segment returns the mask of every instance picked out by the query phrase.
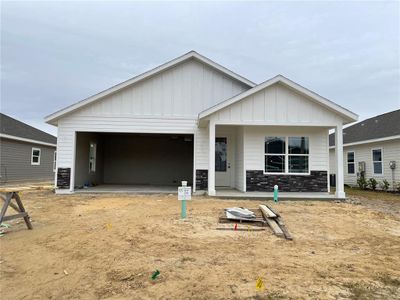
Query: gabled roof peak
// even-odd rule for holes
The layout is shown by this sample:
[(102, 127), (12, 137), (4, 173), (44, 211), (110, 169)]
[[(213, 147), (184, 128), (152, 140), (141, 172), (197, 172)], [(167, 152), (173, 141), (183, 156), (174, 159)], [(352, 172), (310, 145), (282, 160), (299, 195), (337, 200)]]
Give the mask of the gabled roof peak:
[(354, 122), (358, 119), (358, 115), (331, 101), (308, 89), (300, 85), (284, 76), (279, 74), (272, 78), (267, 80), (260, 84), (231, 98), (219, 103), (211, 108), (205, 110), (199, 114), (199, 119), (204, 118), (226, 107), (235, 103), (272, 85), (278, 83), (282, 84), (289, 87), (298, 92), (310, 98), (345, 118), (350, 122)]
[(114, 93), (126, 87), (151, 77), (157, 74), (173, 67), (192, 58), (194, 58), (236, 80), (250, 87), (257, 85), (253, 82), (224, 67), (204, 56), (193, 50), (191, 50), (185, 54), (159, 66), (121, 83), (114, 86), (90, 97), (80, 101), (45, 117), (45, 122), (55, 125), (57, 120), (61, 117), (80, 108)]

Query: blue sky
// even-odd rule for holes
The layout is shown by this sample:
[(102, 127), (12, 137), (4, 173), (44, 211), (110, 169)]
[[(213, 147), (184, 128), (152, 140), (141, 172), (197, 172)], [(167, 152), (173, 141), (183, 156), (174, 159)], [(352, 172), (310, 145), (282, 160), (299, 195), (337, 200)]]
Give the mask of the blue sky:
[(9, 2), (1, 1), (1, 111), (55, 135), (56, 128), (44, 123), (43, 118), (53, 112), (192, 50), (200, 53), (255, 82), (259, 83), (278, 74), (282, 74), (308, 88), (360, 115), (360, 119), (400, 108), (400, 2), (379, 1), (375, 2), (311, 2), (153, 2), (149, 3), (135, 2)]

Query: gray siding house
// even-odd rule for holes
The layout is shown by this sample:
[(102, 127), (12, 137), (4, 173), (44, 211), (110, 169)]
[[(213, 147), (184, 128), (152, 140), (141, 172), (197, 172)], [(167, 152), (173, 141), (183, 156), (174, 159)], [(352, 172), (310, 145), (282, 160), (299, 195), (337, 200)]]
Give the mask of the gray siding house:
[(56, 155), (56, 137), (53, 136), (1, 113), (0, 114), (0, 184), (25, 181), (29, 182), (36, 181), (50, 181), (54, 180), (54, 176)]
[[(364, 120), (346, 128), (343, 131), (343, 140), (344, 158), (343, 162), (344, 168), (344, 183), (351, 186), (356, 186), (358, 178), (362, 175), (367, 179), (374, 178), (379, 182), (386, 180), (390, 183), (390, 189), (395, 189), (396, 185), (400, 183), (400, 109)], [(329, 138), (330, 146), (330, 173), (335, 175), (336, 165), (334, 152), (335, 144), (335, 137), (332, 133)]]

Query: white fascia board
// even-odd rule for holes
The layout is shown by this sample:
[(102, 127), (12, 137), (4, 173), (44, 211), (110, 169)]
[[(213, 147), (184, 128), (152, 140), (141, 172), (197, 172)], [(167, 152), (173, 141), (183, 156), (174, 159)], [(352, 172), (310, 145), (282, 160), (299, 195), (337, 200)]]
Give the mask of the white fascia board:
[(205, 110), (199, 114), (199, 119), (204, 118), (220, 110), (241, 100), (246, 97), (258, 92), (267, 87), (279, 82), (312, 99), (316, 102), (324, 106), (348, 120), (349, 122), (353, 122), (358, 120), (358, 115), (323, 97), (311, 91), (292, 81), (281, 75), (278, 75), (240, 94), (218, 104), (210, 108)]
[(0, 133), (0, 137), (3, 138), (19, 141), (30, 143), (31, 143), (48, 146), (54, 147), (58, 146), (56, 144), (48, 143), (31, 139), (14, 136), (6, 134)]
[(151, 77), (180, 63), (191, 58), (194, 58), (198, 60), (243, 83), (247, 85), (252, 88), (257, 85), (256, 84), (245, 78), (216, 63), (194, 51), (190, 52), (157, 67), (112, 87), (90, 97), (80, 101), (45, 117), (45, 122), (56, 126), (56, 120), (62, 116), (78, 109), (100, 99), (104, 97), (112, 94), (126, 87), (150, 77)]
[[(396, 135), (394, 136), (386, 137), (374, 139), (360, 141), (351, 143), (343, 144), (343, 147), (346, 147), (359, 145), (371, 143), (381, 142), (393, 140), (398, 139), (400, 139), (400, 135)], [(334, 146), (330, 146), (329, 149), (333, 149), (336, 147)]]

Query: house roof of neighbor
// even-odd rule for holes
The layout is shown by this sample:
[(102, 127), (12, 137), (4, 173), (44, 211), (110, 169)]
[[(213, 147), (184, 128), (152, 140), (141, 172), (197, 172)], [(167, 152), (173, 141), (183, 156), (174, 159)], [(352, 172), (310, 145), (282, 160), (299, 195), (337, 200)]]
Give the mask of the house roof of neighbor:
[(9, 136), (32, 140), (52, 144), (56, 144), (57, 139), (55, 136), (51, 135), (31, 126), (24, 123), (8, 116), (4, 114), (0, 113), (0, 136), (8, 135)]
[[(347, 144), (371, 140), (391, 137), (400, 135), (400, 109), (386, 113), (364, 120), (353, 125), (343, 129), (343, 143)], [(335, 143), (335, 133), (329, 135), (329, 145), (334, 147)]]

